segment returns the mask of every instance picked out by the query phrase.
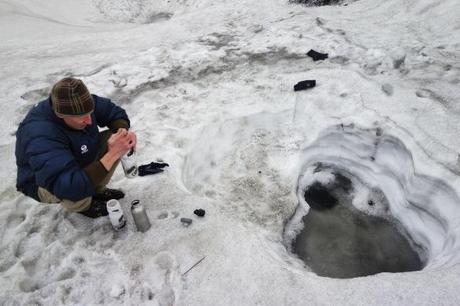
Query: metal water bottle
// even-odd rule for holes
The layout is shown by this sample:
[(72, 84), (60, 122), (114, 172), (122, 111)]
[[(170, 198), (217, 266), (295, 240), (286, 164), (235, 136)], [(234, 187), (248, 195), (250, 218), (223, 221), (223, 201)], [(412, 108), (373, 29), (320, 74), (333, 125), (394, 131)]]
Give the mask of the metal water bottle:
[(137, 230), (142, 232), (146, 232), (151, 226), (151, 224), (148, 217), (145, 209), (139, 200), (133, 200), (131, 204), (131, 210), (132, 214)]
[(122, 166), (126, 177), (131, 178), (137, 176), (138, 172), (134, 149), (132, 148), (128, 153), (124, 155), (121, 159)]
[(117, 200), (113, 199), (112, 199), (107, 202), (107, 210), (109, 214), (109, 218), (111, 222), (114, 229), (118, 231), (122, 229), (126, 224), (126, 220), (124, 216), (123, 211), (120, 204)]

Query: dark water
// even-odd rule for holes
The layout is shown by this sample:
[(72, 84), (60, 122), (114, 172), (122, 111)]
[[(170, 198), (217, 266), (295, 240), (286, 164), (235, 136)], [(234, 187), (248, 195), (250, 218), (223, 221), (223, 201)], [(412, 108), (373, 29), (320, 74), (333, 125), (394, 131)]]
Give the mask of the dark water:
[[(401, 272), (421, 270), (423, 266), (419, 256), (406, 239), (392, 222), (382, 218), (368, 215), (356, 210), (351, 204), (351, 197), (347, 196), (352, 188), (350, 180), (338, 174), (335, 182), (327, 187), (317, 183), (311, 185), (305, 192), (306, 201), (311, 207), (309, 213), (303, 217), (304, 228), (296, 238), (293, 244), (293, 250), (317, 275), (338, 278), (350, 278), (376, 274), (382, 272)], [(376, 205), (377, 204), (369, 200), (368, 205)]]
[(319, 6), (332, 5), (339, 4), (343, 2), (343, 0), (289, 0), (289, 3), (306, 4), (304, 5), (313, 6)]

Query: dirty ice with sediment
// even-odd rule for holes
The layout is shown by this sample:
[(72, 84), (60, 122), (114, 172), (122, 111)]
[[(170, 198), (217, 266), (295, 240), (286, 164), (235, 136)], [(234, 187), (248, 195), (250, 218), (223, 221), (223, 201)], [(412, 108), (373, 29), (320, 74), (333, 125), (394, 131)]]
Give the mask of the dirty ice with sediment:
[[(309, 7), (282, 0), (250, 1), (171, 0), (167, 1), (87, 0), (0, 0), (0, 158), (2, 177), (0, 187), (0, 305), (316, 305), (372, 305), (378, 304), (455, 305), (459, 301), (460, 273), (460, 126), (460, 2), (453, 0), (372, 0), (346, 1), (336, 6)], [(91, 219), (64, 211), (59, 205), (42, 205), (15, 191), (14, 135), (20, 121), (34, 104), (47, 96), (53, 83), (70, 74), (83, 80), (91, 92), (108, 97), (126, 109), (139, 139), (137, 157), (139, 164), (162, 160), (171, 165), (163, 174), (128, 179), (117, 169), (110, 187), (122, 188), (127, 195), (121, 204), (126, 211), (131, 200), (138, 199), (146, 208), (153, 227), (146, 233), (136, 232), (128, 214), (128, 229), (115, 233), (108, 218)], [(291, 244), (309, 207), (302, 194), (313, 182), (329, 182), (332, 172), (314, 172), (319, 164), (351, 176), (354, 183), (352, 206), (371, 216), (393, 215), (422, 251), (423, 268), (419, 271), (403, 273), (381, 273), (365, 277), (338, 279), (317, 276), (291, 249)], [(316, 79), (317, 87), (294, 93), (293, 85), (304, 79)], [(311, 49), (330, 54), (327, 60), (315, 62), (305, 54)], [(383, 205), (366, 205), (374, 198), (384, 198)], [(193, 224), (184, 228), (179, 218), (192, 218)], [(201, 219), (192, 213), (198, 207), (207, 211)]]

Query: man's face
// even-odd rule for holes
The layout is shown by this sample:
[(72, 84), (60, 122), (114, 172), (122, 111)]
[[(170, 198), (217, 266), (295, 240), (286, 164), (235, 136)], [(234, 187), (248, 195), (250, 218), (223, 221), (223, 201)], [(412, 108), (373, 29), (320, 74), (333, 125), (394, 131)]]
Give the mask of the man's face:
[(68, 126), (74, 129), (78, 130), (82, 130), (86, 128), (88, 126), (92, 124), (91, 114), (92, 113), (81, 116), (71, 116), (61, 117)]

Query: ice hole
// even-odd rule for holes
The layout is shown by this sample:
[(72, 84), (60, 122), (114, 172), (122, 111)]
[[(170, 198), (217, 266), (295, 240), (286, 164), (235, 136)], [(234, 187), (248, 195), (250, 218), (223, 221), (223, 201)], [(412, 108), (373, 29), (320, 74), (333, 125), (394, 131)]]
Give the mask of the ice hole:
[[(303, 228), (293, 241), (292, 249), (317, 275), (336, 278), (350, 278), (376, 274), (383, 272), (403, 272), (421, 270), (424, 264), (414, 247), (415, 243), (411, 239), (409, 235), (394, 217), (388, 214), (385, 218), (367, 214), (355, 208), (352, 204), (352, 198), (353, 186), (351, 180), (339, 173), (335, 173), (333, 179), (326, 184), (319, 182), (315, 182), (306, 188), (304, 195), (305, 200), (310, 206), (309, 212), (302, 218)], [(384, 199), (373, 199), (367, 201), (367, 205), (374, 206), (385, 206)]]
[(367, 129), (357, 127), (351, 124), (330, 127), (321, 133), (318, 139), (302, 150), (300, 158), (302, 163), (297, 184), (297, 196), (299, 204), (294, 215), (289, 218), (284, 231), (286, 247), (296, 256), (303, 260), (309, 269), (321, 276), (340, 278), (350, 278), (386, 272), (403, 272), (451, 267), (460, 264), (460, 234), (458, 230), (458, 215), (460, 211), (460, 198), (447, 181), (416, 172), (413, 155), (401, 140), (389, 134), (379, 127)]

